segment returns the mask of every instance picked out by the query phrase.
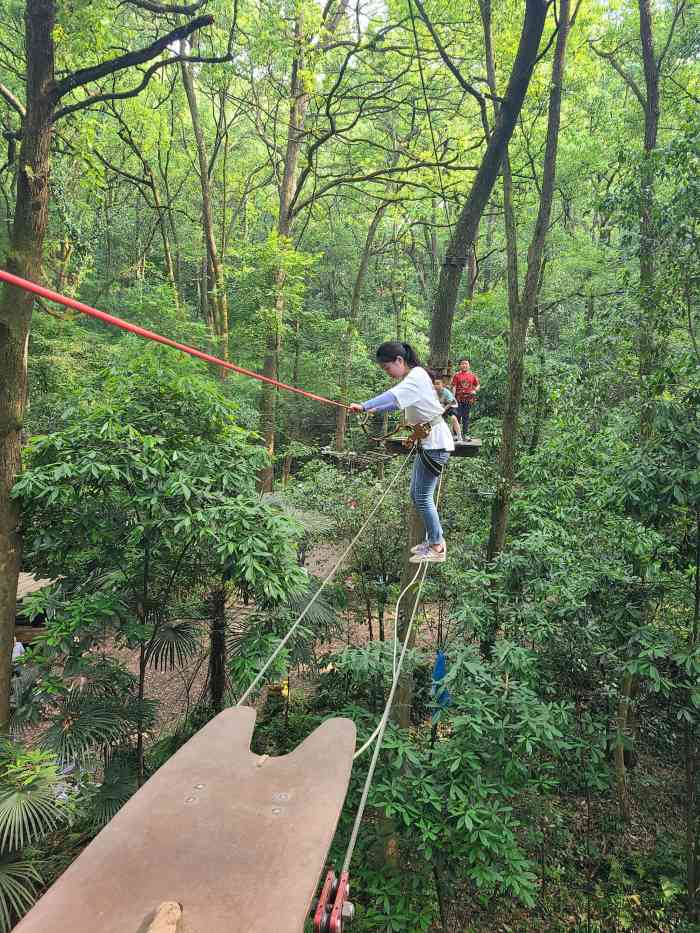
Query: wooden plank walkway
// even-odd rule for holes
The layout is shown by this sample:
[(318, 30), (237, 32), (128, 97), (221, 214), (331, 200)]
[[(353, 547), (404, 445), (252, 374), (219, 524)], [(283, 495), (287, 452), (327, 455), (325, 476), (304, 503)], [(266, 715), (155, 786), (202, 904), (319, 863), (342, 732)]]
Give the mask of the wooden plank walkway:
[(199, 732), (136, 793), (18, 925), (15, 933), (144, 933), (165, 901), (182, 905), (182, 933), (301, 933), (324, 865), (347, 790), (355, 745), (355, 726), (349, 719), (328, 719), (291, 754), (276, 758), (255, 755), (249, 749), (256, 713), (247, 707), (224, 711)]

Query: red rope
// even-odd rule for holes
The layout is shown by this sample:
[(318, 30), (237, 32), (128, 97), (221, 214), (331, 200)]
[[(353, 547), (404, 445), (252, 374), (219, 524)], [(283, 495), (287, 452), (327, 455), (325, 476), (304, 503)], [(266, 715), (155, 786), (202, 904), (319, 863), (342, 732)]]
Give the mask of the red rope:
[(248, 377), (264, 382), (322, 403), (348, 409), (348, 406), (340, 402), (331, 400), (244, 368), (163, 336), (117, 317), (98, 310), (71, 298), (62, 295), (30, 281), (0, 269), (0, 280), (102, 321), (107, 324), (173, 348), (197, 358)]

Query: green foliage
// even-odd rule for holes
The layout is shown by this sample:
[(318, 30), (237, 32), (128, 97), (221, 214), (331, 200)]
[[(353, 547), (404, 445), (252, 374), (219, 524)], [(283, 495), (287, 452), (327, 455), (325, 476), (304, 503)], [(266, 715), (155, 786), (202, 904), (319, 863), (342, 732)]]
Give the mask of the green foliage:
[(134, 761), (124, 755), (113, 755), (104, 771), (102, 781), (97, 785), (89, 785), (82, 797), (81, 802), (84, 808), (86, 817), (89, 822), (91, 831), (99, 830), (108, 823), (129, 798), (137, 790), (135, 775)]
[[(98, 756), (108, 761), (116, 754), (122, 769), (141, 765), (129, 753), (134, 737), (141, 737), (155, 722), (157, 702), (144, 695), (145, 669), (167, 670), (185, 667), (202, 648), (203, 628), (209, 617), (208, 589), (226, 579), (230, 585), (273, 606), (307, 585), (296, 559), (297, 526), (255, 494), (255, 473), (265, 462), (265, 454), (253, 435), (235, 423), (235, 406), (191, 364), (154, 352), (132, 358), (102, 374), (98, 393), (76, 399), (62, 415), (62, 429), (33, 438), (26, 469), (13, 492), (23, 503), (27, 563), (38, 573), (60, 581), (28, 599), (25, 611), (30, 617), (51, 608), (50, 618), (27, 657), (36, 670), (35, 683), (27, 685), (14, 716), (17, 727), (43, 720), (42, 742), (63, 761), (85, 763)], [(114, 794), (109, 770), (96, 803), (96, 824), (109, 817), (132, 785), (119, 779)], [(140, 663), (137, 677), (104, 655), (104, 639), (109, 634), (116, 645), (139, 650)]]
[(21, 917), (32, 905), (36, 898), (37, 890), (43, 880), (34, 862), (28, 859), (23, 859), (3, 854), (0, 858), (0, 927), (4, 932), (12, 929), (15, 917)]
[[(483, 558), (499, 467), (510, 345), (502, 180), (497, 183), (475, 237), (476, 281), (458, 295), (450, 352), (469, 357), (484, 386), (472, 422), (483, 443), (479, 460), (453, 460), (440, 506), (451, 558), (427, 578), (417, 644), (407, 659), (414, 681), (411, 731), (389, 733), (354, 865), (360, 929), (426, 929), (680, 929), (700, 796), (692, 769), (700, 739), (696, 553), (700, 488), (698, 78), (696, 5), (651, 5), (662, 114), (655, 152), (644, 154), (644, 80), (637, 4), (580, 5), (569, 45), (553, 208), (536, 314), (527, 334), (507, 546), (494, 562)], [(254, 478), (269, 459), (258, 436), (260, 385), (238, 376), (224, 379), (165, 350), (143, 354), (131, 338), (43, 303), (31, 322), (25, 471), (14, 488), (22, 513), (26, 567), (56, 582), (25, 601), (28, 618), (49, 617), (13, 680), (13, 735), (36, 734), (44, 750), (2, 752), (5, 841), (24, 848), (0, 850), (0, 917), (6, 929), (26, 909), (37, 890), (130, 795), (140, 768), (148, 775), (213, 715), (204, 701), (168, 737), (136, 751), (157, 720), (145, 673), (185, 669), (207, 653), (212, 589), (225, 587), (229, 698), (239, 697), (319, 585), (298, 568), (316, 544), (336, 550), (355, 535), (399, 461), (372, 469), (337, 468), (315, 458), (335, 433), (335, 411), (279, 392), (274, 463), (293, 466), (284, 494), (260, 498)], [(323, 7), (314, 3), (240, 5), (207, 0), (215, 23), (193, 36), (194, 76), (207, 152), (215, 238), (228, 297), (231, 359), (336, 399), (348, 374), (350, 397), (360, 401), (387, 387), (372, 348), (387, 337), (411, 340), (427, 358), (434, 296), (456, 217), (486, 143), (479, 108), (445, 66), (421, 17), (416, 25), (428, 98), (425, 102), (405, 6), (393, 2), (322, 26)], [(42, 269), (48, 285), (143, 326), (216, 352), (193, 129), (176, 66), (163, 55), (141, 94), (123, 97), (141, 78), (130, 68), (75, 90), (69, 100), (90, 99), (90, 108), (57, 122), (52, 140), (49, 219)], [(287, 752), (325, 716), (347, 712), (364, 738), (375, 728), (390, 685), (391, 641), (365, 643), (365, 632), (390, 640), (403, 558), (407, 490), (399, 482), (342, 569), (338, 584), (317, 601), (270, 673), (273, 678), (300, 671), (314, 681), (261, 719), (256, 748)], [(130, 5), (80, 1), (59, 6), (53, 36), (59, 77), (147, 44), (171, 25)], [(509, 150), (520, 266), (536, 222), (552, 50), (546, 37)], [(425, 7), (447, 54), (481, 92), (485, 67), (480, 11), (430, 0)], [(7, 251), (18, 184), (19, 113), (5, 93), (0, 100), (9, 151), (0, 168), (0, 245)], [(10, 0), (0, 24), (3, 85), (25, 102), (24, 4)], [(505, 0), (493, 5), (492, 30), (499, 93), (518, 46), (522, 7)], [(616, 822), (611, 758), (620, 743), (630, 758), (627, 778), (635, 812), (629, 828)], [(429, 690), (435, 646), (448, 650), (451, 709), (436, 711)], [(640, 209), (648, 209), (653, 233), (653, 281), (640, 288)], [(81, 789), (57, 802), (54, 759), (79, 762)], [(630, 735), (617, 734), (621, 683), (634, 682)], [(290, 137), (292, 71), (300, 79), (302, 124)], [(362, 777), (359, 761), (336, 845), (340, 849)], [(351, 419), (345, 447), (371, 457), (373, 452)], [(654, 345), (649, 372), (639, 372), (644, 331)], [(137, 674), (109, 654), (131, 650)], [(654, 412), (642, 435), (639, 408), (647, 401)], [(280, 193), (292, 196), (288, 218), (280, 217)], [(495, 650), (483, 659), (473, 646), (492, 641)], [(61, 831), (75, 807), (76, 832)]]
[(2, 749), (2, 796), (0, 800), (0, 848), (3, 852), (22, 849), (56, 826), (61, 820), (61, 810), (55, 801), (54, 790), (58, 777), (54, 760), (49, 754), (41, 751), (21, 752), (6, 743)]
[(69, 818), (70, 812), (68, 806), (57, 798), (59, 778), (55, 759), (50, 753), (38, 750), (26, 750), (3, 739), (0, 745), (0, 928), (4, 933), (12, 928), (15, 921), (31, 906), (43, 881), (34, 851), (28, 847), (35, 845)]

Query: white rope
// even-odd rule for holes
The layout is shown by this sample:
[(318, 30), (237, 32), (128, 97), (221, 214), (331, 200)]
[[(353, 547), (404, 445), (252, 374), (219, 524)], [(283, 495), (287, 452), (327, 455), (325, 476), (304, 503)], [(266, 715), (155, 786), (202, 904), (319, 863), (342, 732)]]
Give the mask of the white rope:
[(294, 623), (269, 657), (253, 681), (236, 704), (236, 708), (240, 707), (247, 699), (260, 682), (266, 672), (288, 642), (310, 609), (337, 571), (362, 535), (391, 489), (405, 469), (415, 450), (413, 448), (393, 477), (377, 501), (360, 529), (347, 547)]
[[(341, 872), (348, 872), (359, 831), (382, 744), (384, 734), (389, 718), (394, 697), (400, 679), (398, 675), (394, 678), (383, 716), (379, 724), (375, 746), (352, 831)], [(403, 663), (408, 645), (411, 632), (427, 571), (428, 564), (425, 562), (419, 566), (419, 574), (422, 570), (422, 576), (420, 580), (412, 613), (409, 622), (399, 661), (399, 672)]]
[[(372, 743), (376, 742), (350, 838), (343, 863), (342, 872), (347, 872), (351, 862), (375, 771), (385, 732), (399, 680), (411, 633), (427, 572), (428, 562), (421, 562), (412, 580), (399, 596), (396, 609), (394, 637), (394, 651), (396, 651), (398, 620), (398, 606), (408, 589), (413, 585), (419, 574), (423, 571), (407, 628), (398, 665), (394, 665), (392, 684), (383, 715), (371, 738), (353, 755), (353, 760), (360, 756)], [(438, 484), (437, 499), (439, 501), (444, 473), (442, 473)]]
[[(392, 678), (392, 686), (400, 674), (397, 666), (398, 629), (399, 609), (400, 604), (404, 596), (415, 582), (422, 568), (419, 563), (416, 573), (410, 582), (402, 591), (397, 600), (394, 617), (393, 659)], [(359, 757), (369, 748), (376, 738), (379, 733), (381, 726), (381, 720), (370, 737), (354, 754), (353, 761)]]
[[(397, 668), (398, 632), (399, 606), (408, 590), (413, 586), (422, 566), (420, 563), (418, 569), (412, 579), (400, 594), (397, 601), (394, 616), (393, 654), (392, 671), (392, 687), (397, 680), (400, 674), (400, 664)], [(353, 761), (360, 757), (371, 745), (377, 737), (381, 728), (381, 718), (380, 721), (372, 734), (369, 738), (354, 754)], [(443, 473), (440, 476), (437, 494), (438, 503), (440, 496), (442, 487)]]

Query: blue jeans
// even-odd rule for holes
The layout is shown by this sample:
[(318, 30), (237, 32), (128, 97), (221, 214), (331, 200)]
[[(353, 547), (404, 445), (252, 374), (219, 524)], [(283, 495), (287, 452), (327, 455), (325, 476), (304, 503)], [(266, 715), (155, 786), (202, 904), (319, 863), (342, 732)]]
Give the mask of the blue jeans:
[(469, 436), (470, 414), (471, 405), (466, 401), (459, 401), (457, 409), (457, 416), (461, 426), (463, 435), (465, 437)]
[[(425, 526), (427, 539), (429, 544), (439, 544), (444, 541), (443, 532), (434, 499), (434, 495), (438, 482), (438, 478), (424, 466), (419, 457), (415, 454), (410, 489), (410, 497)], [(445, 465), (449, 459), (449, 452), (442, 450), (425, 451), (436, 461)]]

